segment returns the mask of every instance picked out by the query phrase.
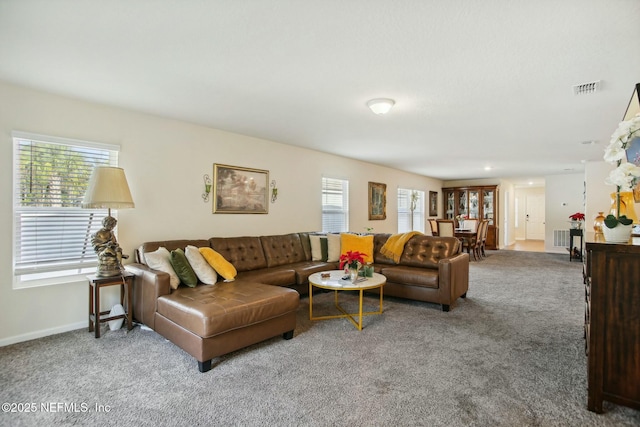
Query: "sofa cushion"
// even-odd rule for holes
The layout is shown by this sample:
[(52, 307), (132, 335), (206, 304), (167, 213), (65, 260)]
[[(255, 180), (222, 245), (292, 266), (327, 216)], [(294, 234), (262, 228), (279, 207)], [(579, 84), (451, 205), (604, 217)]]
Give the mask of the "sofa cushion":
[(309, 238), (311, 234), (308, 232), (304, 232), (302, 233), (298, 233), (300, 238), (301, 242), (305, 255), (305, 260), (311, 260), (311, 249), (310, 240)]
[(198, 284), (198, 279), (186, 256), (184, 251), (180, 248), (173, 250), (170, 254), (170, 260), (171, 264), (179, 278), (181, 283), (189, 287), (194, 287)]
[(297, 262), (306, 261), (306, 256), (298, 233), (293, 233), (284, 235), (264, 236), (260, 237), (264, 253), (268, 267), (272, 267), (289, 264)]
[(243, 237), (213, 238), (209, 239), (209, 246), (219, 253), (236, 268), (237, 272), (266, 268), (267, 264), (260, 238), (261, 237)]
[(179, 248), (183, 249), (190, 245), (198, 247), (209, 246), (209, 241), (200, 239), (196, 240), (188, 240), (184, 239), (182, 240), (154, 241), (148, 242), (143, 243), (142, 247), (143, 256), (139, 258), (141, 261), (145, 261), (144, 253), (156, 251), (159, 247), (165, 247), (169, 252)]
[(215, 271), (219, 274), (227, 281), (233, 281), (237, 275), (237, 271), (235, 267), (220, 254), (214, 250), (208, 247), (203, 247), (198, 249), (205, 259), (212, 267)]
[(205, 284), (212, 285), (217, 282), (217, 273), (204, 257), (196, 246), (188, 245), (185, 249), (185, 255), (199, 280)]
[(460, 241), (454, 237), (438, 237), (419, 235), (411, 238), (405, 245), (403, 253), (400, 259), (400, 264), (405, 266), (438, 268), (438, 264), (441, 259), (448, 258), (453, 256), (460, 252)]
[(164, 272), (169, 275), (169, 281), (171, 289), (177, 289), (180, 283), (180, 280), (173, 267), (170, 261), (170, 252), (165, 247), (161, 247), (152, 252), (145, 252), (144, 256), (148, 266), (152, 269)]
[(301, 285), (308, 284), (308, 278), (312, 273), (334, 270), (338, 269), (338, 265), (335, 263), (331, 263), (320, 261), (308, 261), (304, 262), (293, 264), (289, 266), (295, 270), (296, 278), (296, 284)]
[(296, 284), (296, 278), (295, 271), (288, 265), (274, 267), (257, 270), (251, 270), (238, 273), (237, 280), (250, 281), (277, 286), (291, 286)]
[(374, 246), (373, 241), (375, 236), (369, 235), (362, 236), (349, 233), (341, 233), (341, 254), (345, 254), (349, 251), (356, 252), (363, 254), (364, 263), (372, 263), (374, 259), (373, 254)]
[(387, 241), (391, 234), (378, 233), (374, 235), (374, 264), (382, 264), (395, 265), (394, 261), (390, 258), (387, 257), (380, 252), (381, 249)]
[(284, 314), (297, 310), (299, 303), (299, 295), (296, 291), (291, 289), (249, 282), (238, 282), (234, 283), (220, 283), (215, 286), (199, 286), (195, 288), (181, 288), (171, 294), (160, 297), (157, 301), (157, 312), (161, 315), (184, 328), (201, 337), (206, 338), (282, 316)]
[(438, 269), (431, 269), (419, 267), (411, 267), (400, 265), (393, 265), (395, 266), (383, 267), (380, 272), (387, 278), (387, 282), (405, 285), (433, 288), (437, 289), (439, 286), (439, 273)]

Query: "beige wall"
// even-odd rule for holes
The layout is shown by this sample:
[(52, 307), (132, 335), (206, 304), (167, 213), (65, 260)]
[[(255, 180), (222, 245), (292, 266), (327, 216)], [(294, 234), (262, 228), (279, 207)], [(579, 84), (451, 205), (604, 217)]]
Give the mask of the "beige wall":
[[(349, 179), (350, 183), (350, 229), (363, 232), (365, 227), (373, 227), (375, 232), (397, 232), (396, 193), (398, 187), (438, 192), (441, 200), (442, 181), (349, 159), (178, 121), (76, 100), (27, 89), (0, 82), (0, 193), (4, 202), (0, 207), (0, 233), (4, 238), (0, 243), (0, 345), (87, 326), (87, 281), (35, 288), (14, 290), (12, 286), (12, 130), (121, 145), (120, 165), (125, 169), (136, 207), (118, 212), (119, 241), (125, 252), (131, 254), (136, 246), (147, 240), (271, 234), (321, 229), (321, 176)], [(204, 174), (212, 175), (213, 162), (269, 170), (270, 178), (277, 181), (280, 196), (275, 204), (271, 204), (267, 215), (211, 214), (211, 203), (204, 203), (201, 197), (203, 190), (202, 178)], [(368, 221), (367, 181), (387, 183), (387, 219), (383, 221)]]

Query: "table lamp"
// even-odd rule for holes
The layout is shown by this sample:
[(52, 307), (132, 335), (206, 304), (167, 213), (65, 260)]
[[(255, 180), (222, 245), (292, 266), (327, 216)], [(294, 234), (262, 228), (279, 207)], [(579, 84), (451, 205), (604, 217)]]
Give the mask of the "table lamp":
[(94, 168), (81, 207), (97, 209), (108, 208), (108, 216), (103, 219), (103, 228), (92, 235), (92, 244), (98, 257), (98, 267), (95, 275), (102, 277), (107, 277), (122, 274), (122, 259), (126, 258), (118, 244), (113, 230), (117, 223), (116, 219), (111, 216), (111, 209), (134, 208), (134, 203), (128, 185), (124, 170), (116, 167), (99, 166)]

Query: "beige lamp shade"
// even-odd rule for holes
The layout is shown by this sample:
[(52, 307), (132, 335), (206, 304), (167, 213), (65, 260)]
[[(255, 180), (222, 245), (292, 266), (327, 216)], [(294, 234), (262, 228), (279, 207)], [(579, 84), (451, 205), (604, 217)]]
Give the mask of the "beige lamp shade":
[(92, 173), (89, 184), (82, 203), (82, 208), (101, 208), (116, 209), (133, 208), (134, 204), (123, 168), (111, 167), (95, 167)]

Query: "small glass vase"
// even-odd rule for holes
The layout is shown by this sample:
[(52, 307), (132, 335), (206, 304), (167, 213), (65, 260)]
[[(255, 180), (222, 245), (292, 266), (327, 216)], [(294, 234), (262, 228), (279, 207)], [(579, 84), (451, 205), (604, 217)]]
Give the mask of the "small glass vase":
[(349, 267), (349, 277), (351, 282), (354, 283), (358, 280), (358, 273), (359, 269), (356, 267)]

